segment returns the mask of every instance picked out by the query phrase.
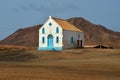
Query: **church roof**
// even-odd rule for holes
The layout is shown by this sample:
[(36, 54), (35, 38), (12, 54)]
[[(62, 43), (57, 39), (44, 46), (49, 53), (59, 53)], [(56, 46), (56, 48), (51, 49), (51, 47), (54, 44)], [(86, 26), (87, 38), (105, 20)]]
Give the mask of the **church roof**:
[(50, 17), (53, 19), (60, 25), (63, 29), (68, 30), (80, 32), (84, 32), (83, 31), (79, 29), (65, 20), (59, 19), (60, 18), (56, 18)]

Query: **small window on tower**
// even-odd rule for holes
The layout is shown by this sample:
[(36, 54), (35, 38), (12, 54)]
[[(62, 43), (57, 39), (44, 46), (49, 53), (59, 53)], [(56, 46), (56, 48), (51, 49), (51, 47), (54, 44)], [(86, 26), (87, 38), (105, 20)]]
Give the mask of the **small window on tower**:
[(52, 26), (52, 23), (50, 21), (49, 26)]

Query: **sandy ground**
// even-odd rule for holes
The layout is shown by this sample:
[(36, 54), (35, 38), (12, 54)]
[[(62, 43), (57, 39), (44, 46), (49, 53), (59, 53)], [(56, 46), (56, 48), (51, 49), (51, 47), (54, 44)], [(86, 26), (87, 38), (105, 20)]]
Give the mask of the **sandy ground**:
[[(31, 57), (17, 57), (19, 56), (12, 53), (9, 54), (12, 54), (10, 55), (9, 55), (3, 51), (0, 51), (0, 56), (1, 60), (0, 65), (0, 80), (120, 80), (120, 49), (73, 49), (71, 50), (65, 50), (60, 52), (52, 51), (43, 51), (29, 50), (25, 51), (25, 53), (21, 56), (28, 54), (26, 55), (32, 55), (30, 56)], [(24, 59), (24, 61), (21, 60), (22, 58)], [(29, 60), (26, 60), (24, 58), (26, 58)], [(3, 55), (3, 53), (5, 54), (7, 55)], [(32, 58), (31, 56), (35, 56)], [(10, 59), (9, 56), (11, 57), (12, 56)], [(33, 55), (30, 54), (35, 54)], [(15, 55), (15, 58), (14, 56)], [(7, 59), (9, 60), (6, 60)]]

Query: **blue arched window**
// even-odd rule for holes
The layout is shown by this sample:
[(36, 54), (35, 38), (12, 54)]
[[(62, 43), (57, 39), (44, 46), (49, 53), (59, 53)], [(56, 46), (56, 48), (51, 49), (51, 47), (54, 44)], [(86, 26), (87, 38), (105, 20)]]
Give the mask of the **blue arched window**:
[(56, 37), (56, 43), (59, 43), (59, 37)]
[(42, 43), (45, 43), (45, 39), (46, 38), (42, 37)]
[(44, 34), (45, 33), (45, 29), (43, 27), (42, 29), (42, 34)]
[(75, 43), (74, 42), (74, 38), (72, 36), (71, 38), (71, 44)]
[(59, 28), (57, 26), (56, 31), (56, 33), (59, 33)]

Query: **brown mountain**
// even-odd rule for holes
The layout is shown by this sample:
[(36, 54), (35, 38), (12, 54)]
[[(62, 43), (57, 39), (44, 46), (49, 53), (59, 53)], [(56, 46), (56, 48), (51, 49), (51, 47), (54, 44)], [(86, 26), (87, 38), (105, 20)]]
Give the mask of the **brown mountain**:
[(115, 47), (118, 46), (116, 47), (120, 46), (120, 32), (115, 32), (104, 27), (105, 26), (100, 25), (96, 25), (88, 21), (83, 18), (79, 17), (74, 17), (76, 18), (71, 18), (67, 20), (69, 22), (78, 28), (84, 31), (85, 37), (85, 45), (97, 45), (95, 44), (99, 45), (97, 44), (106, 45), (107, 45)]
[(5, 44), (6, 46), (6, 44), (9, 45), (14, 45), (27, 46), (32, 46), (30, 47), (35, 46), (39, 45), (38, 44), (38, 32), (39, 28), (43, 25), (38, 25), (34, 26), (22, 29), (17, 30), (17, 31), (9, 36), (5, 39), (1, 41), (0, 42), (1, 45)]
[[(96, 45), (101, 44), (105, 45), (114, 46), (120, 47), (120, 32), (115, 32), (104, 27), (104, 26), (92, 24), (92, 23), (84, 19), (79, 17), (74, 17), (76, 18), (71, 18), (66, 20), (69, 22), (80, 29), (84, 31), (85, 35), (85, 45)], [(9, 36), (5, 39), (1, 41), (0, 40), (0, 44), (18, 45), (27, 46), (33, 46), (37, 47), (38, 45), (38, 34), (39, 34), (38, 32), (39, 28), (43, 25), (36, 25), (38, 26), (34, 26), (22, 29), (17, 30), (17, 31)]]

